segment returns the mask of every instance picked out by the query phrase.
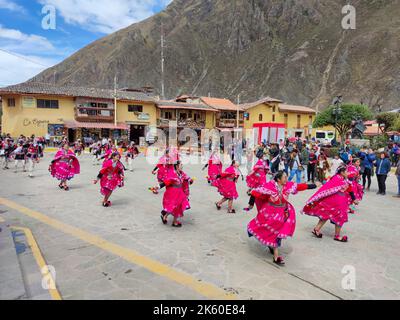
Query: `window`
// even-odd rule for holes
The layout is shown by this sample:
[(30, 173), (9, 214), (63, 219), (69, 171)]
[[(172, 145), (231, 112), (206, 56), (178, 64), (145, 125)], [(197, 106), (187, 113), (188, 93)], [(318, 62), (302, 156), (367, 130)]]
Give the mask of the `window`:
[(172, 112), (168, 111), (165, 111), (164, 114), (164, 118), (167, 119), (171, 120), (172, 118)]
[(313, 123), (313, 117), (311, 116), (309, 116), (309, 124), (312, 125)]
[(287, 127), (288, 123), (288, 114), (284, 114), (284, 123)]
[(57, 100), (48, 100), (38, 99), (37, 102), (37, 108), (54, 109), (58, 109), (59, 107), (59, 101)]
[(15, 107), (16, 104), (15, 99), (16, 98), (10, 98), (6, 101), (8, 102), (8, 107)]
[(273, 113), (277, 112), (276, 111), (276, 106), (274, 105), (272, 109)]
[(143, 106), (141, 105), (128, 105), (128, 112), (137, 112), (142, 113), (143, 111)]
[(297, 128), (301, 128), (301, 115), (297, 115)]
[(259, 121), (263, 121), (263, 115), (261, 114), (259, 114)]
[(272, 122), (275, 122), (276, 118), (275, 114), (273, 114), (272, 117)]

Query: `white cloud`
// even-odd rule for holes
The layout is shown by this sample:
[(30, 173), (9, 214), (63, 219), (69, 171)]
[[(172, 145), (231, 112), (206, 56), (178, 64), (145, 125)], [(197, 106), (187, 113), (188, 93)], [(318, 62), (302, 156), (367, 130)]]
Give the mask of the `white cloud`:
[(8, 29), (0, 25), (0, 86), (3, 86), (23, 82), (39, 73), (45, 69), (54, 65), (62, 60), (67, 55), (69, 50), (57, 50), (49, 40), (41, 36), (33, 34), (27, 34), (15, 29)]
[(39, 56), (23, 55), (12, 55), (4, 51), (0, 51), (0, 86), (2, 87), (23, 82), (33, 77), (47, 68), (44, 66), (52, 66), (59, 62), (59, 61), (52, 59), (53, 58), (46, 59)]
[(86, 0), (37, 0), (42, 4), (47, 4), (52, 5), (57, 9), (57, 14), (61, 15), (66, 22), (70, 24), (77, 25), (90, 31), (108, 34), (142, 20), (147, 18), (154, 14), (154, 7), (160, 4), (164, 6), (170, 3), (172, 0)]
[(30, 53), (38, 51), (54, 51), (55, 49), (53, 45), (44, 37), (32, 34), (31, 35), (25, 34), (18, 30), (5, 28), (0, 24), (0, 47), (4, 48), (8, 50), (15, 51), (22, 53)]
[(12, 1), (6, 0), (0, 0), (0, 9), (5, 9), (16, 12), (24, 13), (26, 12), (24, 8), (16, 3)]

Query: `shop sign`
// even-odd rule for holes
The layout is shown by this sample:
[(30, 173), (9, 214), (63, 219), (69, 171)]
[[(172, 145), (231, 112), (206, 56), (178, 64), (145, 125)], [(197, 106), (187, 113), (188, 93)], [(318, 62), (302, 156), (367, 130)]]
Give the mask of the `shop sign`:
[(23, 126), (26, 127), (30, 126), (39, 127), (46, 127), (50, 122), (47, 120), (31, 119), (25, 118), (23, 121)]
[(138, 118), (139, 120), (146, 121), (150, 120), (150, 115), (147, 113), (139, 113)]

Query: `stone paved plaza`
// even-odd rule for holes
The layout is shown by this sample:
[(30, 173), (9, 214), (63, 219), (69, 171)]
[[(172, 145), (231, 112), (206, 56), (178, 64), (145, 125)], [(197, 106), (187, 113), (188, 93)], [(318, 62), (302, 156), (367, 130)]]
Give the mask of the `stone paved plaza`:
[[(246, 213), (242, 211), (248, 200), (245, 183), (239, 180), (238, 189), (241, 197), (234, 203), (237, 215), (227, 215), (225, 207), (218, 213), (214, 204), (220, 197), (215, 189), (207, 185), (200, 164), (186, 166), (185, 171), (197, 180), (191, 189), (191, 210), (185, 213), (182, 230), (162, 225), (160, 218), (162, 194), (156, 196), (148, 191), (148, 187), (154, 185), (156, 179), (151, 173), (153, 166), (142, 157), (135, 161), (135, 172), (126, 172), (126, 186), (112, 194), (112, 208), (102, 208), (99, 187), (92, 182), (101, 166), (92, 166), (90, 155), (80, 157), (82, 173), (71, 181), (69, 192), (61, 191), (47, 170), (53, 154), (47, 154), (38, 166), (33, 179), (28, 178), (27, 173), (14, 173), (12, 169), (0, 172), (0, 217), (9, 224), (31, 229), (47, 264), (55, 267), (57, 287), (63, 299), (214, 299), (218, 291), (233, 294), (240, 299), (400, 299), (400, 200), (392, 197), (397, 189), (396, 180), (393, 174), (388, 178), (388, 195), (384, 197), (376, 195), (377, 184), (374, 179), (372, 188), (344, 228), (344, 234), (349, 235), (349, 242), (345, 244), (333, 241), (334, 227), (330, 225), (325, 226), (323, 239), (312, 238), (311, 231), (316, 222), (315, 218), (301, 215), (300, 210), (313, 191), (307, 191), (292, 197), (291, 201), (297, 210), (297, 228), (294, 238), (284, 241), (281, 252), (286, 260), (286, 266), (279, 268), (272, 263), (272, 256), (254, 239), (247, 238), (246, 225), (257, 212)], [(342, 288), (342, 279), (346, 276), (341, 270), (354, 267), (356, 289), (351, 291)]]

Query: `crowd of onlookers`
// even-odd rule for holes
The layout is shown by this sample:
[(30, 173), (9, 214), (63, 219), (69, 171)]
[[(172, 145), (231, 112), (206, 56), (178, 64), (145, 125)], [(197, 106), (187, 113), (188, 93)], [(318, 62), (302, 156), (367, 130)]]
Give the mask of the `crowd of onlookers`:
[[(331, 177), (335, 174), (337, 169), (343, 164), (355, 163), (359, 169), (361, 181), (365, 191), (369, 191), (372, 183), (372, 178), (376, 175), (378, 187), (378, 194), (382, 195), (386, 195), (386, 180), (393, 165), (396, 169), (395, 174), (398, 180), (398, 191), (396, 197), (400, 197), (400, 146), (396, 143), (389, 143), (387, 147), (376, 151), (366, 147), (358, 148), (351, 146), (348, 140), (335, 154), (331, 154), (333, 150), (329, 148), (325, 148), (319, 141), (306, 141), (299, 139), (292, 141), (287, 139), (278, 143), (268, 143), (264, 142), (257, 146), (254, 153), (258, 159), (262, 158), (269, 162), (271, 173), (273, 174), (280, 170), (286, 171), (290, 181), (294, 180), (298, 183), (319, 181), (323, 184)], [(248, 172), (252, 163), (252, 161), (248, 161)], [(251, 159), (252, 154), (248, 151), (248, 160)]]

